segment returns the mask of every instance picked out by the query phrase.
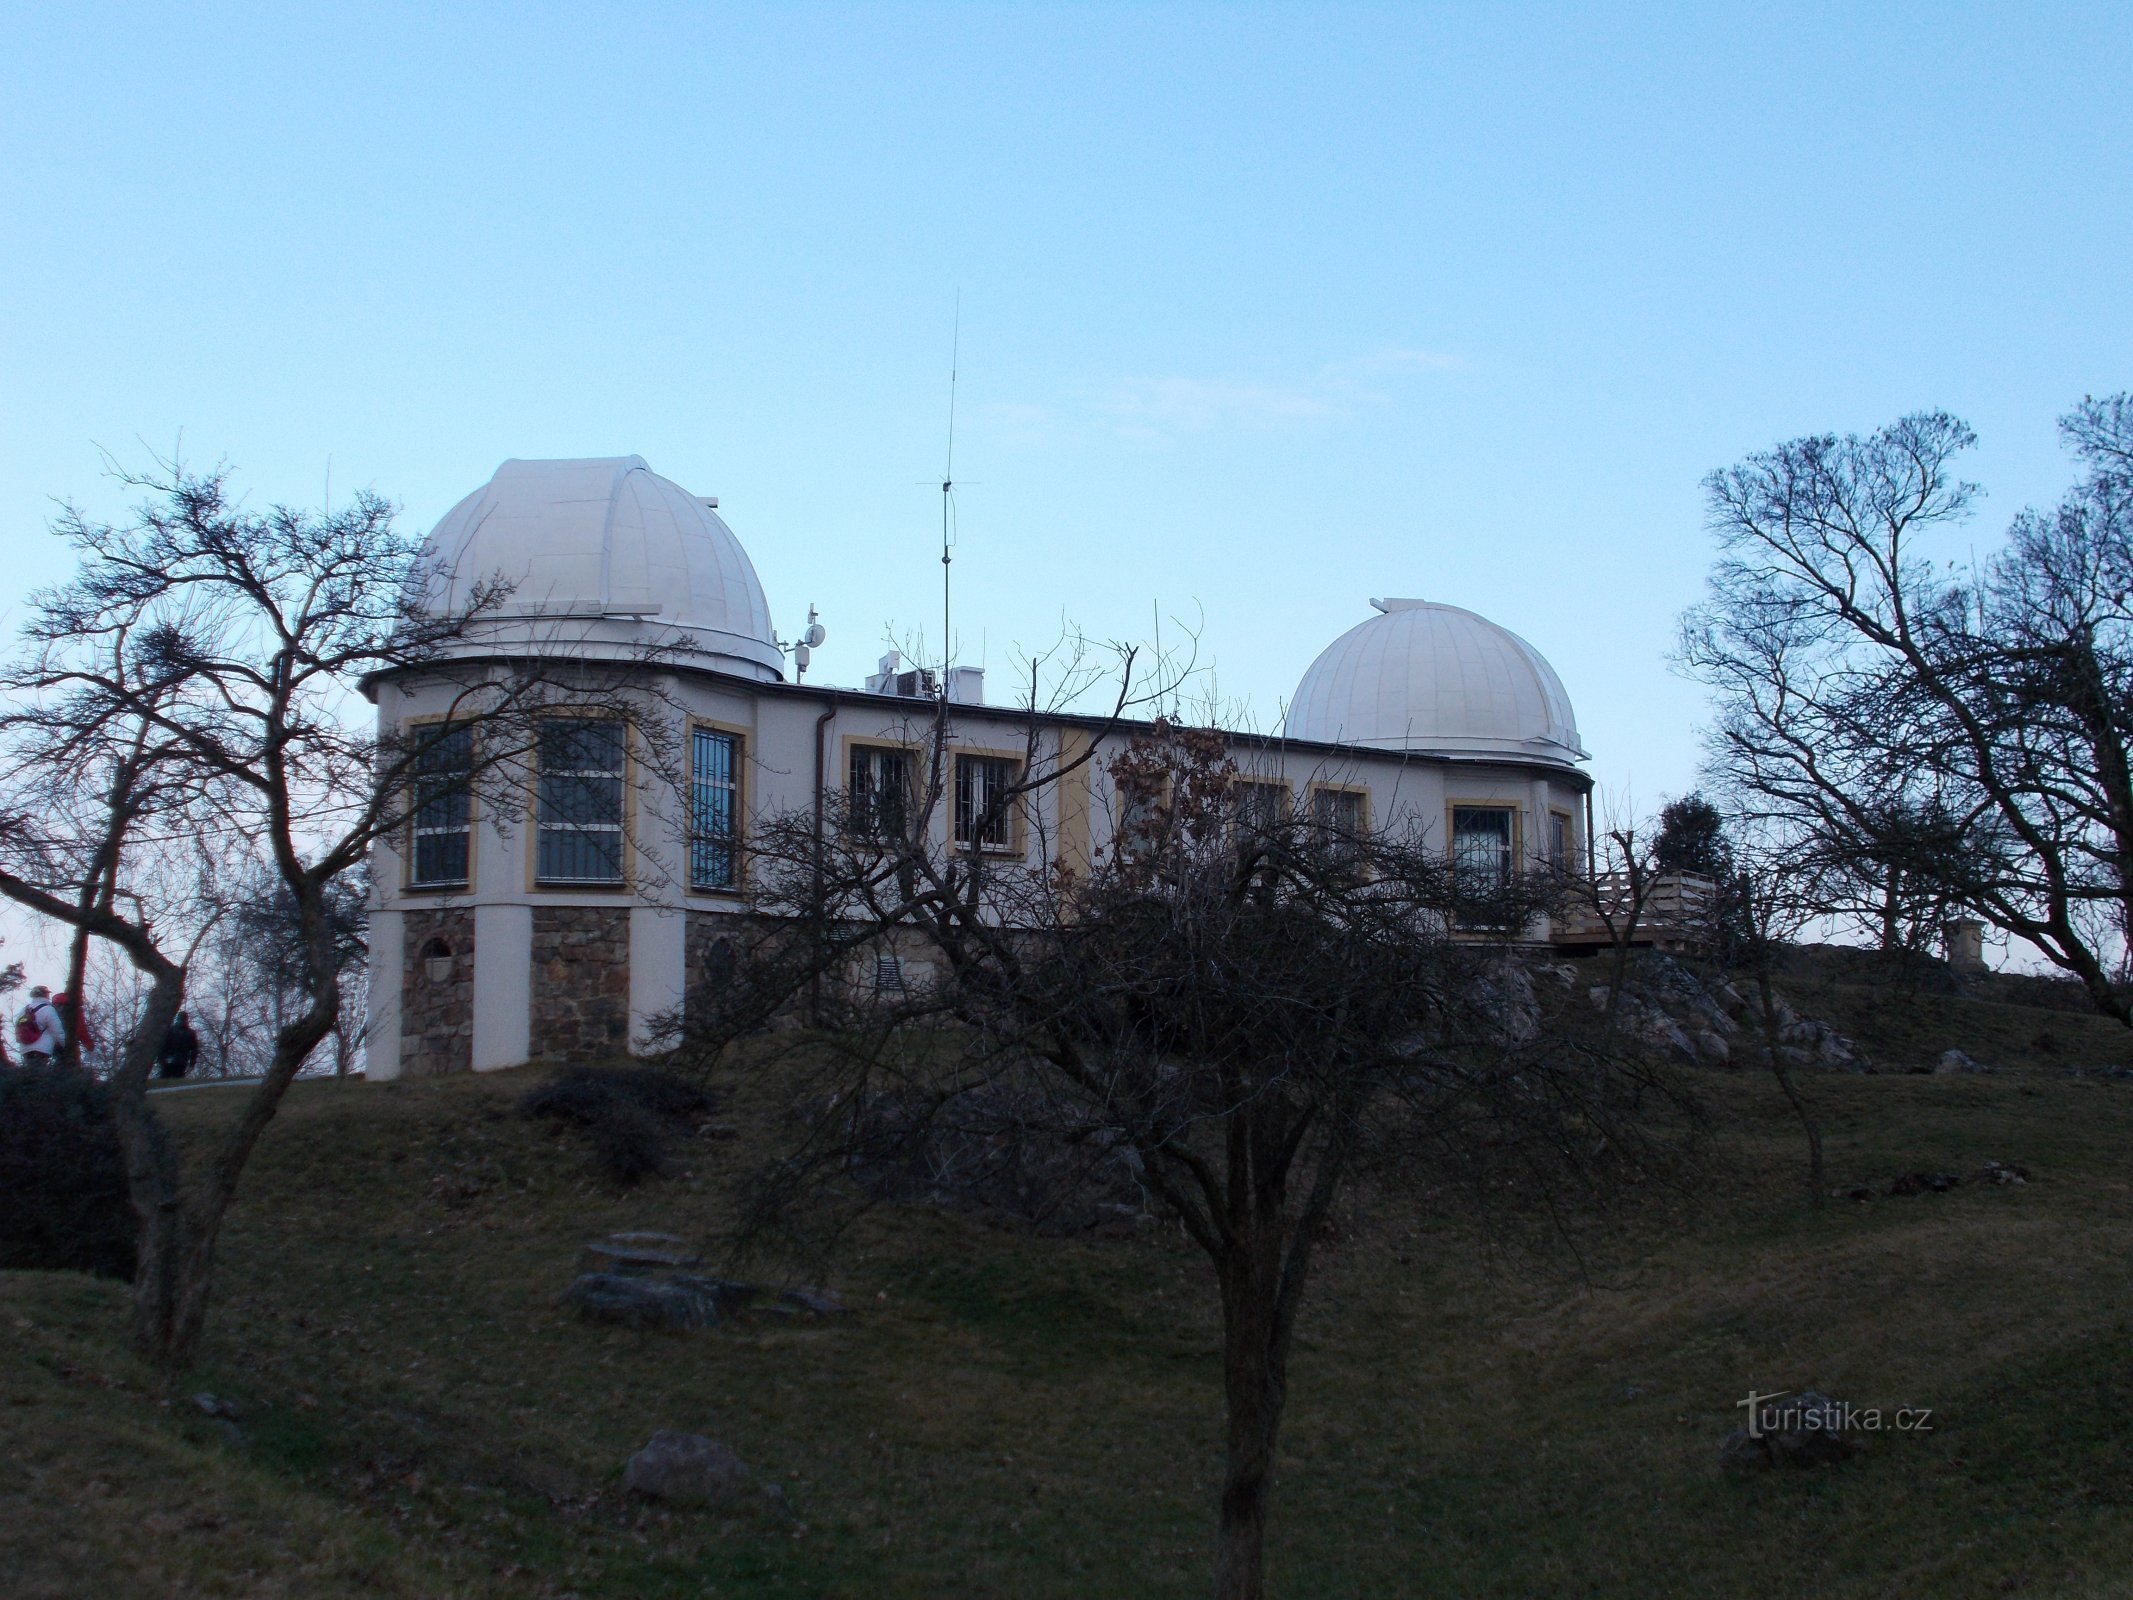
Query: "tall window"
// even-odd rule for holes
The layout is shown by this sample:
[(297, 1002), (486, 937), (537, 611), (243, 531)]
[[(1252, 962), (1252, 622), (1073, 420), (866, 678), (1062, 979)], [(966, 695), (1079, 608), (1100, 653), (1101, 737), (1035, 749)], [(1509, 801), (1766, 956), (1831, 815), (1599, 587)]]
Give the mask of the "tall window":
[(909, 755), (906, 751), (856, 745), (850, 752), (847, 831), (857, 837), (889, 840), (900, 838), (905, 831), (910, 784)]
[(1140, 860), (1152, 854), (1162, 842), (1170, 821), (1168, 799), (1163, 782), (1153, 775), (1130, 773), (1121, 777), (1118, 784), (1117, 818), (1115, 832), (1119, 854), (1126, 860)]
[(1513, 874), (1514, 811), (1505, 808), (1456, 806), (1453, 810), (1453, 865), (1468, 893), (1491, 894), (1509, 887)]
[(1234, 823), (1240, 836), (1262, 835), (1279, 826), (1285, 813), (1289, 797), (1288, 787), (1284, 783), (1249, 779), (1236, 781), (1232, 793)]
[(738, 872), (740, 739), (734, 735), (700, 727), (691, 731), (690, 884), (694, 889), (721, 890), (735, 888)]
[(1319, 839), (1319, 847), (1338, 859), (1355, 857), (1365, 831), (1365, 795), (1355, 790), (1321, 788), (1314, 791), (1312, 797), (1312, 820)]
[(471, 800), (469, 789), (473, 753), (471, 728), (419, 731), (415, 737), (431, 741), (416, 755), (413, 830), (413, 884), (424, 887), (464, 885), (469, 881)]
[(536, 878), (543, 883), (614, 885), (624, 881), (624, 800), (627, 746), (625, 727), (620, 721), (575, 717), (544, 720), (538, 731)]
[(986, 849), (1007, 849), (1012, 847), (1010, 807), (1002, 798), (1014, 782), (1016, 764), (1008, 758), (962, 755), (956, 760), (955, 839), (960, 846), (975, 842)]
[(1570, 817), (1562, 812), (1550, 812), (1549, 857), (1551, 865), (1558, 871), (1567, 871), (1571, 867), (1572, 842)]

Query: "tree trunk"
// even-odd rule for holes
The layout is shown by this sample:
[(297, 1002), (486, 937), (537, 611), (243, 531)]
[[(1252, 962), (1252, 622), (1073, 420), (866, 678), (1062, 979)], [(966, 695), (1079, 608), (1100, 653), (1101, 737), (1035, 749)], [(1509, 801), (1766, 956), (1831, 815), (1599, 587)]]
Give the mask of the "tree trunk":
[(89, 936), (86, 932), (77, 928), (70, 941), (66, 986), (67, 1004), (60, 1012), (64, 1034), (58, 1059), (67, 1067), (87, 1069), (81, 1041)]
[(112, 1107), (137, 1228), (133, 1299), (135, 1339), (142, 1357), (161, 1367), (172, 1369), (172, 1334), (180, 1305), (196, 1301), (204, 1315), (204, 1295), (181, 1294), (178, 1289), (194, 1253), (195, 1230), (187, 1203), (178, 1151), (147, 1102), (146, 1087), (160, 1040), (176, 1012), (184, 984), (181, 970), (158, 955), (145, 959), (135, 951), (136, 965), (151, 975), (151, 989), (139, 1030), (128, 1042), (125, 1057), (112, 1079)]
[(1279, 1344), (1279, 1243), (1254, 1237), (1239, 1241), (1234, 1256), (1222, 1274), (1224, 1321), (1224, 1382), (1227, 1428), (1227, 1444), (1214, 1585), (1215, 1600), (1264, 1600), (1264, 1547), (1273, 1450), (1285, 1401), (1285, 1372)]
[(134, 1338), (139, 1353), (160, 1369), (171, 1374), (189, 1367), (197, 1356), (211, 1294), (214, 1240), (219, 1231), (219, 1217), (203, 1217), (182, 1199), (174, 1199), (141, 1229), (133, 1291)]
[(1819, 1207), (1827, 1197), (1822, 1143), (1818, 1124), (1804, 1098), (1799, 1092), (1779, 1051), (1778, 1024), (1775, 998), (1769, 975), (1768, 962), (1757, 964), (1756, 974), (1768, 1065), (1800, 1122), (1807, 1138), (1810, 1158), (1810, 1183), (1813, 1203)]

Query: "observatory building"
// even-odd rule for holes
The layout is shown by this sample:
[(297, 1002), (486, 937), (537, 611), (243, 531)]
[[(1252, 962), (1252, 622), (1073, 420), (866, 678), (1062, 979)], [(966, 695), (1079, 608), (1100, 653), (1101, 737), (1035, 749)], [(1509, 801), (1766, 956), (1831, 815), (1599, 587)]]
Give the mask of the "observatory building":
[[(933, 822), (941, 841), (1033, 867), (1098, 858), (1122, 809), (1105, 756), (1147, 725), (986, 705), (982, 669), (951, 668), (946, 683), (889, 655), (862, 689), (794, 682), (754, 565), (710, 498), (690, 493), (635, 458), (507, 462), (441, 520), (427, 542), (431, 576), (420, 604), (446, 612), (500, 579), (509, 591), (458, 653), (495, 661), (561, 653), (612, 674), (642, 673), (685, 766), (683, 793), (636, 781), (635, 734), (623, 720), (560, 706), (542, 727), (522, 806), (489, 809), (463, 795), (427, 803), (373, 861), (369, 1074), (379, 1078), (622, 1055), (645, 1046), (651, 1023), (717, 971), (745, 889), (751, 824), (764, 817), (807, 811), (830, 794), (887, 794), (910, 782), (941, 696), (949, 702), (949, 799)], [(1526, 640), (1468, 610), (1419, 599), (1387, 599), (1309, 662), (1280, 734), (1230, 736), (1245, 804), (1296, 811), (1349, 830), (1422, 827), (1468, 869), (1496, 872), (1579, 860), (1586, 846), (1588, 779), (1569, 697), (1548, 662)], [(465, 671), (390, 675), (371, 684), (384, 734), (448, 719)], [(1041, 761), (1096, 757), (972, 839), (998, 786), (1013, 783), (1034, 731)]]

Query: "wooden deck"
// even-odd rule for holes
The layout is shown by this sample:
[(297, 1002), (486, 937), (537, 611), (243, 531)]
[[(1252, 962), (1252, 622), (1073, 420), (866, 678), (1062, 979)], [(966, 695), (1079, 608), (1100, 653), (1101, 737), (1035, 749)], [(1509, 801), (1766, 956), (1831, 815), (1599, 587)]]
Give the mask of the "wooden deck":
[(1719, 885), (1712, 879), (1691, 873), (1667, 873), (1650, 880), (1644, 902), (1632, 922), (1632, 887), (1628, 873), (1611, 872), (1573, 885), (1569, 904), (1551, 923), (1549, 942), (1554, 948), (1578, 954), (1613, 946), (1625, 938), (1629, 946), (1692, 953), (1709, 947), (1715, 935)]

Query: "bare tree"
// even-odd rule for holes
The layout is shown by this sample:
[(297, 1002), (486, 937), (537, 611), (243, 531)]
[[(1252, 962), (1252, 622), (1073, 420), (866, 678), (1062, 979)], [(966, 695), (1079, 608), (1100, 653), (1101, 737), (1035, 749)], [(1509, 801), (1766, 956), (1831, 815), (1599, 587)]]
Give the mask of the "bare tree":
[(1597, 840), (1591, 874), (1564, 873), (1559, 888), (1565, 900), (1588, 913), (1606, 932), (1612, 957), (1603, 1020), (1601, 1050), (1613, 1051), (1628, 981), (1632, 951), (1640, 931), (1648, 932), (1647, 913), (1664, 874), (1656, 850), (1656, 835), (1651, 827), (1611, 822)]
[(1820, 1122), (1795, 1077), (1783, 1037), (1788, 1017), (1774, 987), (1774, 972), (1784, 953), (1828, 904), (1821, 864), (1814, 853), (1770, 826), (1750, 826), (1729, 840), (1728, 872), (1722, 883), (1721, 918), (1732, 932), (1735, 958), (1747, 967), (1754, 979), (1766, 1066), (1802, 1127), (1809, 1153), (1809, 1188), (1814, 1205), (1820, 1206), (1828, 1194)]
[[(55, 526), (80, 558), (72, 580), (33, 596), (24, 647), (5, 676), (14, 704), (0, 719), (0, 894), (119, 951), (147, 979), (148, 995), (113, 1073), (114, 1103), (140, 1237), (134, 1299), (136, 1341), (167, 1368), (189, 1364), (205, 1323), (218, 1230), (250, 1154), (295, 1075), (338, 1023), (347, 964), (343, 889), (377, 842), (406, 822), (426, 757), (461, 728), (477, 731), (453, 779), (506, 818), (520, 811), (541, 707), (606, 695), (620, 716), (640, 713), (642, 694), (563, 652), (495, 650), (489, 628), (509, 586), (478, 582), (455, 608), (429, 606), (419, 543), (395, 530), (389, 505), (370, 494), (328, 511), (251, 510), (231, 498), (226, 473), (195, 474), (173, 464), (124, 480), (146, 495), (131, 519), (114, 526), (68, 510)], [(208, 872), (242, 859), (269, 893), (289, 990), (262, 1078), (203, 1165), (189, 1172), (144, 1092), (160, 1043), (182, 999), (187, 969), (204, 937), (233, 910)], [(381, 737), (361, 687), (409, 671), (450, 691), (450, 718)], [(668, 771), (659, 741), (670, 718), (643, 715), (647, 773)]]
[[(1070, 1151), (1123, 1170), (1208, 1258), (1221, 1310), (1226, 1449), (1214, 1591), (1226, 1600), (1263, 1595), (1266, 1517), (1298, 1319), (1316, 1246), (1340, 1196), (1355, 1183), (1497, 1202), (1602, 1194), (1610, 1183), (1649, 1172), (1658, 1095), (1636, 1113), (1632, 1070), (1566, 1038), (1510, 1022), (1484, 975), (1501, 946), (1462, 939), (1460, 928), (1523, 928), (1555, 890), (1549, 881), (1463, 881), (1437, 840), (1247, 806), (1221, 735), (1156, 722), (1101, 765), (1123, 795), (1114, 842), (1091, 860), (987, 851), (1078, 768), (1057, 760), (1031, 721), (1032, 777), (1003, 789), (999, 809), (941, 784), (944, 748), (922, 763), (927, 776), (887, 824), (877, 795), (827, 797), (824, 814), (767, 819), (754, 834), (760, 934), (740, 956), (737, 988), (755, 996), (754, 1017), (809, 969), (827, 978), (806, 1103), (819, 1109), (806, 1145), (748, 1187), (753, 1229), (874, 1192), (866, 1175), (924, 1165), (926, 1185), (944, 1181), (932, 1137), (957, 1150), (1013, 1148), (1025, 1174), (1034, 1143), (1053, 1167)], [(685, 1030), (682, 1058), (714, 1061), (734, 1018), (717, 1013)], [(924, 952), (928, 975), (883, 985), (878, 951)]]
[(1679, 661), (1718, 697), (1708, 753), (1712, 778), (1738, 812), (1771, 821), (1825, 862), (1824, 888), (1864, 885), (1878, 897), (1884, 942), (1895, 944), (1947, 907), (1965, 907), (2079, 978), (2099, 1008), (2133, 1026), (2133, 1008), (2110, 980), (2133, 906), (2133, 613), (2133, 491), (2126, 463), (2133, 413), (2120, 397), (2079, 407), (2061, 426), (2087, 475), (2053, 514), (2025, 514), (2002, 553), (1976, 571), (1956, 566), (1946, 535), (1970, 516), (1977, 490), (1954, 470), (1974, 435), (1944, 412), (1907, 417), (1868, 436), (1803, 438), (1754, 455), (1706, 480), (1708, 519), (1721, 547), (1705, 601), (1685, 616)]

